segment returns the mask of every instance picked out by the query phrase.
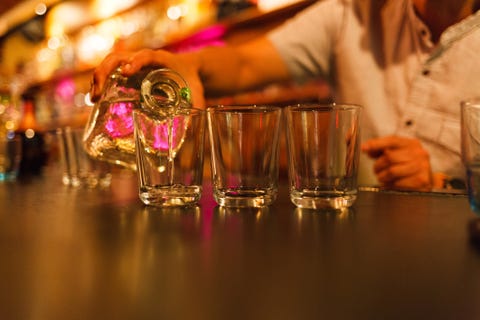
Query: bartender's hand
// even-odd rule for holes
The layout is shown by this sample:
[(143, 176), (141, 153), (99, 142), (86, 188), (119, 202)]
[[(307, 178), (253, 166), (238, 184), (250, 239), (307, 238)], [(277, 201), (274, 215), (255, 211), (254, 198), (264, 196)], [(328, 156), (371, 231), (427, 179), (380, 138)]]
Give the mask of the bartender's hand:
[(374, 171), (379, 181), (383, 187), (390, 189), (430, 190), (435, 187), (428, 153), (417, 139), (395, 136), (388, 136), (369, 140), (362, 144), (362, 151), (366, 152), (371, 158), (375, 159), (374, 167)]
[(193, 105), (201, 108), (205, 106), (204, 95), (204, 90), (200, 80), (198, 71), (199, 65), (198, 57), (194, 53), (176, 54), (162, 50), (145, 49), (135, 52), (118, 52), (109, 54), (94, 70), (90, 93), (90, 99), (95, 103), (100, 97), (106, 80), (111, 72), (120, 66), (123, 74), (126, 76), (132, 75), (145, 66), (151, 66), (166, 67), (176, 71), (186, 80), (192, 92)]

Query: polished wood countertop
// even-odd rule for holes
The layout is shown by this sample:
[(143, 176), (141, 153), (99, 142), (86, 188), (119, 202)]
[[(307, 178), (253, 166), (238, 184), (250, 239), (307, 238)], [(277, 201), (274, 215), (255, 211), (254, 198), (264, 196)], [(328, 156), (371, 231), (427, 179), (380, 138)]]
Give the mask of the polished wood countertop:
[(162, 209), (144, 206), (138, 199), (134, 174), (122, 171), (115, 174), (111, 187), (106, 190), (73, 188), (62, 185), (60, 175), (56, 168), (47, 168), (42, 175), (13, 183), (0, 183), (0, 319), (480, 319), (480, 250), (470, 240), (468, 225), (477, 218), (470, 210), (466, 196), (389, 192), (361, 192), (354, 207), (343, 213), (321, 212), (297, 209), (289, 201), (286, 183), (282, 184), (279, 199), (270, 208), (229, 210), (216, 207), (206, 180), (204, 195), (198, 207), (183, 209)]

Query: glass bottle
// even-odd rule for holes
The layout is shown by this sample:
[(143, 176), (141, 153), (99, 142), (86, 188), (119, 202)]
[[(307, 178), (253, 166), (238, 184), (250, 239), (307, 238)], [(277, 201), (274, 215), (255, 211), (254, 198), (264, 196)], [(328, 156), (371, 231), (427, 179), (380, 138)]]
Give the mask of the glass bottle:
[(132, 76), (126, 78), (118, 67), (109, 77), (106, 83), (105, 88), (98, 103), (94, 105), (86, 126), (84, 136), (84, 145), (88, 154), (94, 158), (136, 170), (136, 164), (133, 117), (133, 110), (140, 109), (143, 103), (143, 109), (149, 109), (158, 116), (170, 114), (179, 108), (191, 108), (191, 95), (189, 87), (180, 74), (168, 68), (154, 69), (143, 69)]

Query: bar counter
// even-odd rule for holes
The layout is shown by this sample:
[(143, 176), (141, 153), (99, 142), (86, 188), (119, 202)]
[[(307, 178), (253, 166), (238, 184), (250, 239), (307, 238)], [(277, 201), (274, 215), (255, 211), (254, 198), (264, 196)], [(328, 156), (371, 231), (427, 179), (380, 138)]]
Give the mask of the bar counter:
[(57, 166), (50, 166), (39, 176), (0, 185), (0, 319), (332, 319), (480, 319), (480, 250), (470, 240), (468, 226), (476, 217), (470, 210), (465, 195), (361, 191), (354, 207), (343, 213), (298, 210), (289, 200), (286, 182), (282, 182), (279, 198), (270, 208), (258, 209), (226, 210), (215, 205), (207, 179), (199, 207), (184, 209), (162, 209), (144, 206), (137, 197), (136, 175), (121, 170), (114, 175), (111, 187), (105, 190), (64, 187)]

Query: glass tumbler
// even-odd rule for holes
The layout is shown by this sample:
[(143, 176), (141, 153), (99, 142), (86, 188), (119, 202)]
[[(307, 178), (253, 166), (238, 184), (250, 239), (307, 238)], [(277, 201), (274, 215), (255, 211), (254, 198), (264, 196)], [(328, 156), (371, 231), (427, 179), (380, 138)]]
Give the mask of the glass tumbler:
[(480, 98), (467, 100), (461, 103), (461, 124), (462, 158), (466, 171), (467, 186), (469, 201), (472, 211), (480, 215)]
[(279, 159), (278, 155), (279, 145), (279, 139), (282, 111), (280, 107), (270, 106), (221, 106), (208, 108), (208, 124), (211, 149), (211, 158), (213, 189), (213, 197), (220, 206), (233, 207), (260, 207), (267, 206), (274, 202), (277, 196), (278, 188), (278, 181)]
[(343, 209), (352, 206), (356, 199), (357, 191), (357, 177), (359, 157), (360, 129), (359, 123), (361, 111), (361, 106), (340, 104), (323, 105), (317, 104), (305, 104), (286, 107), (287, 140), (290, 193), (291, 200), (297, 207), (313, 209)]
[(153, 206), (166, 207), (195, 205), (201, 197), (202, 187), (204, 155), (205, 117), (205, 111), (193, 108), (189, 109), (180, 109), (172, 113), (165, 114), (160, 112), (155, 112), (147, 107), (133, 111), (137, 171), (139, 186), (139, 196), (143, 203)]

